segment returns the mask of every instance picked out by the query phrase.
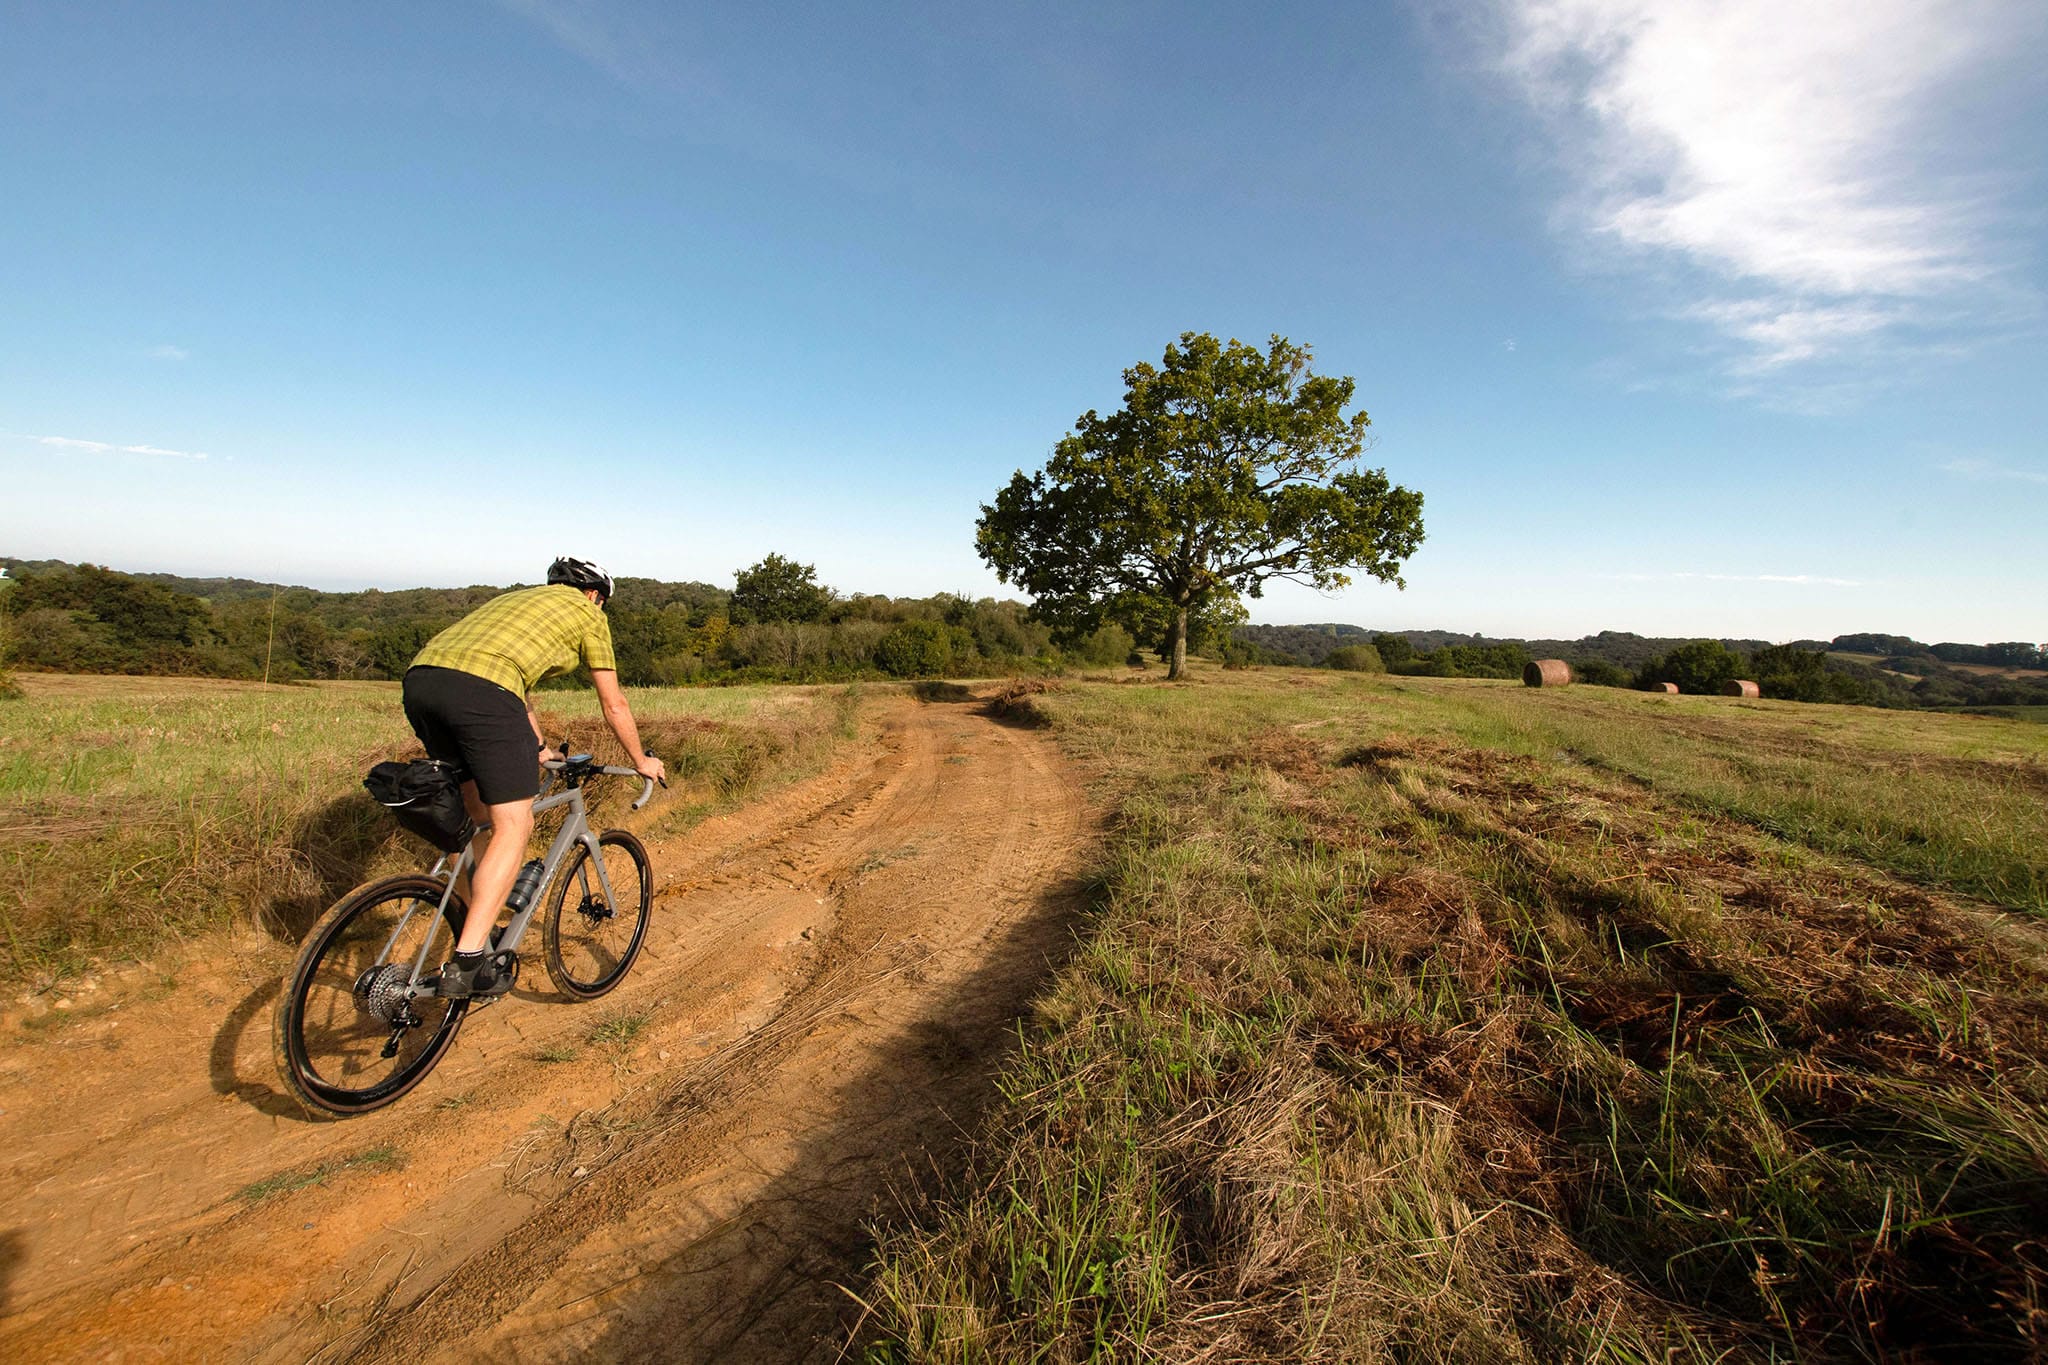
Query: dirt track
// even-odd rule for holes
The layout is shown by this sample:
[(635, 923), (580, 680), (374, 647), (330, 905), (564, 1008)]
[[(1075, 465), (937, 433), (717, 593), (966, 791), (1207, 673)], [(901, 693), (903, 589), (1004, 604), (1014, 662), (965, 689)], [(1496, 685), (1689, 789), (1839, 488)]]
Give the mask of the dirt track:
[[(661, 887), (646, 951), (623, 987), (597, 1004), (564, 1005), (536, 964), (512, 999), (474, 1013), (439, 1071), (391, 1110), (341, 1122), (310, 1122), (284, 1098), (271, 1066), (270, 1015), (284, 953), (272, 946), (184, 971), (177, 989), (0, 1055), (0, 1350), (5, 1359), (418, 1359), (487, 1351), (520, 1359), (827, 1360), (857, 1308), (834, 1283), (857, 1283), (864, 1217), (913, 1169), (949, 1160), (1019, 1007), (1069, 939), (1086, 815), (1079, 787), (1044, 736), (993, 721), (970, 703), (888, 702), (869, 731), (825, 774), (652, 848)], [(629, 1043), (592, 1041), (593, 1026), (613, 1017), (645, 1022)]]

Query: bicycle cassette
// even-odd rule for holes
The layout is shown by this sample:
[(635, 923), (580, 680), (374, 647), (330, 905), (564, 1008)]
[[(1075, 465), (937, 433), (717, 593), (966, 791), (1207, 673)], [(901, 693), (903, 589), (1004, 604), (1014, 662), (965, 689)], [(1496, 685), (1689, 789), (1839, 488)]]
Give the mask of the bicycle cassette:
[(386, 1025), (395, 1022), (410, 1003), (410, 970), (403, 965), (391, 963), (366, 970), (355, 982), (354, 993), (359, 1007)]

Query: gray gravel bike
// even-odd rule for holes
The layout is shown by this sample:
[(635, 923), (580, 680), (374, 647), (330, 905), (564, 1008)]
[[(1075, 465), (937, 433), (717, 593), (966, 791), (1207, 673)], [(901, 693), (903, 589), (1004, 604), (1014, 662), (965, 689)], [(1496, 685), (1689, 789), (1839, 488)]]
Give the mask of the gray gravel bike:
[[(310, 930), (286, 979), (275, 1011), (274, 1044), (280, 1071), (291, 1092), (308, 1105), (337, 1114), (356, 1114), (388, 1105), (415, 1087), (447, 1052), (470, 1009), (502, 999), (450, 1000), (438, 996), (438, 968), (452, 950), (468, 912), (455, 881), (474, 859), (474, 838), (459, 851), (440, 858), (429, 871), (371, 881), (343, 897)], [(632, 807), (639, 810), (652, 797), (654, 782), (631, 768), (598, 765), (584, 753), (543, 764), (553, 775), (533, 804), (536, 815), (566, 807), (568, 812), (542, 860), (538, 886), (491, 937), (491, 952), (504, 955), (517, 978), (517, 949), (535, 915), (544, 908), (544, 959), (550, 979), (574, 1000), (593, 1000), (612, 990), (628, 973), (642, 945), (650, 917), (653, 887), (649, 856), (638, 838), (622, 829), (590, 831), (583, 788), (599, 775), (640, 776), (644, 788)]]

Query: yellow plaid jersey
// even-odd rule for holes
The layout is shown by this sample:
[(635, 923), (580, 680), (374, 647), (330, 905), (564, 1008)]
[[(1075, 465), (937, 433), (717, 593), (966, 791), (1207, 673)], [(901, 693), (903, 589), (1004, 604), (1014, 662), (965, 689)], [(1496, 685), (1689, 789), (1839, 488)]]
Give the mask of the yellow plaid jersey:
[(542, 680), (572, 671), (579, 662), (591, 669), (616, 670), (612, 639), (604, 612), (579, 590), (563, 583), (514, 591), (495, 598), (434, 637), (412, 661), (412, 666), (430, 666), (457, 670), (485, 678), (523, 698)]

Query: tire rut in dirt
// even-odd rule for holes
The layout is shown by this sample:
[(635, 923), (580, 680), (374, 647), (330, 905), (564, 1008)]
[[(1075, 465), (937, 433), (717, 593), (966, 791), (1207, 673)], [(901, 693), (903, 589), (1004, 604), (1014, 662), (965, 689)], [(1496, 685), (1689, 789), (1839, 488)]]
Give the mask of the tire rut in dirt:
[[(849, 1301), (830, 1285), (858, 1272), (862, 1220), (921, 1169), (946, 1165), (980, 1101), (1010, 1021), (1069, 941), (1077, 886), (1044, 878), (1074, 856), (1081, 827), (1079, 793), (1043, 740), (1020, 742), (959, 708), (928, 708), (902, 737), (895, 772), (867, 799), (832, 811), (811, 839), (760, 852), (807, 885), (827, 881), (839, 894), (841, 923), (772, 1021), (615, 1118), (637, 1136), (608, 1160), (588, 1163), (505, 1240), (468, 1260), (412, 1309), (389, 1320), (352, 1352), (372, 1360), (411, 1357), (457, 1330), (475, 1331), (530, 1356), (747, 1360), (790, 1358), (793, 1342), (838, 1332)], [(979, 772), (942, 761), (945, 724), (970, 736)], [(883, 856), (924, 841), (942, 852), (929, 867), (917, 855)]]
[[(1042, 737), (1014, 748), (965, 708), (883, 702), (873, 730), (825, 773), (654, 846), (654, 867), (667, 875), (639, 960), (596, 1012), (567, 1007), (533, 971), (512, 1001), (470, 1013), (460, 1039), (417, 1092), (373, 1115), (309, 1127), (288, 1114), (251, 1023), (276, 990), (210, 961), (205, 985), (112, 1017), (130, 1051), (46, 1051), (11, 1117), (43, 1126), (12, 1153), (5, 1177), (30, 1240), (0, 1326), (0, 1354), (23, 1359), (92, 1358), (155, 1347), (222, 1358), (349, 1359), (373, 1336), (381, 1353), (437, 1354), (476, 1330), (523, 1357), (575, 1353), (666, 1359), (695, 1339), (747, 1360), (761, 1332), (801, 1341), (830, 1328), (846, 1303), (828, 1283), (857, 1271), (860, 1219), (913, 1152), (942, 1163), (957, 1118), (974, 1110), (986, 1061), (1003, 1047), (1005, 1021), (1062, 942), (1063, 893), (1047, 890), (1080, 823), (1079, 793)], [(585, 1036), (613, 1012), (646, 1018), (646, 1045), (628, 1069)], [(85, 1109), (57, 1061), (89, 1056), (133, 1080)], [(203, 1060), (210, 1046), (227, 1079), (162, 1067), (165, 1052)], [(745, 1248), (728, 1266), (719, 1247)]]

